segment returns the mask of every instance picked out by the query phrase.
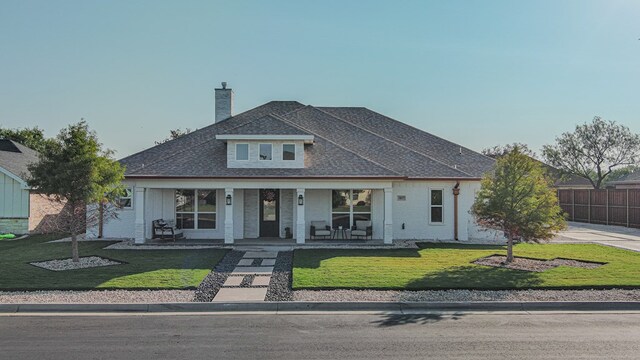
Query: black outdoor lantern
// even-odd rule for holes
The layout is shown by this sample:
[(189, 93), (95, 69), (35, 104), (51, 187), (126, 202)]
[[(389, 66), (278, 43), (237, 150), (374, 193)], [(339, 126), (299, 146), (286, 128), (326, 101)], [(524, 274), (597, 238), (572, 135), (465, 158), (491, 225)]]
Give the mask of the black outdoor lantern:
[(304, 199), (302, 194), (301, 193), (298, 197), (298, 205), (304, 205)]
[(226, 205), (232, 205), (232, 197), (229, 193), (227, 196), (226, 194)]

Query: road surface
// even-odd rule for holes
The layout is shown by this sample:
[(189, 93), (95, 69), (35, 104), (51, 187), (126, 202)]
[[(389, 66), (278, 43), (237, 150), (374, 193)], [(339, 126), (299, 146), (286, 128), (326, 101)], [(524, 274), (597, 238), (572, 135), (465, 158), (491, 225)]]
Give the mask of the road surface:
[(0, 316), (0, 359), (154, 359), (371, 359), (382, 358), (407, 359), (638, 359), (640, 355), (640, 314), (520, 314), (394, 315), (182, 315)]

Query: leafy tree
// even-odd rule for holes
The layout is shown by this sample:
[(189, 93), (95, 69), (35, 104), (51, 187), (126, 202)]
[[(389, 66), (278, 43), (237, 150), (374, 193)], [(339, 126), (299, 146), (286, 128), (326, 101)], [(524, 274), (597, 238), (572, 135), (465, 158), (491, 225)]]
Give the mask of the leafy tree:
[(155, 145), (159, 145), (167, 142), (178, 138), (184, 135), (191, 133), (193, 131), (189, 128), (185, 128), (185, 130), (179, 129), (181, 128), (178, 128), (170, 130), (170, 136), (160, 141), (155, 141)]
[(637, 164), (640, 159), (640, 135), (631, 133), (628, 127), (618, 124), (613, 121), (606, 121), (596, 116), (591, 123), (578, 125), (573, 133), (567, 132), (556, 138), (556, 144), (543, 146), (543, 155), (550, 164), (567, 173), (576, 175), (587, 179), (595, 189), (601, 188), (609, 175), (618, 167)]
[(549, 239), (558, 231), (566, 227), (566, 223), (555, 192), (551, 187), (550, 181), (545, 175), (542, 165), (525, 154), (516, 146), (512, 151), (498, 159), (494, 171), (485, 175), (481, 182), (481, 187), (471, 211), (479, 224), (487, 228), (502, 231), (507, 239), (507, 263), (513, 262), (513, 241), (538, 242)]
[[(116, 204), (116, 200), (122, 191), (121, 182), (124, 176), (124, 170), (117, 161), (112, 158), (113, 152), (109, 150), (103, 150), (94, 131), (90, 131), (86, 123), (84, 121), (71, 125), (60, 131), (59, 135), (40, 152), (39, 161), (29, 166), (31, 176), (28, 181), (29, 185), (46, 195), (51, 197), (57, 201), (65, 203), (65, 214), (61, 214), (58, 221), (62, 230), (71, 234), (72, 242), (72, 256), (74, 262), (79, 262), (77, 235), (85, 231), (87, 225), (92, 225), (100, 220), (103, 214), (98, 215), (101, 204), (110, 203)], [(115, 210), (111, 216), (116, 216)]]
[(496, 159), (506, 155), (513, 151), (516, 148), (518, 148), (520, 152), (531, 157), (535, 159), (537, 156), (533, 151), (529, 149), (527, 145), (522, 143), (511, 143), (513, 144), (502, 145), (498, 145), (490, 148), (486, 148), (481, 151), (483, 155)]
[(24, 128), (16, 129), (0, 128), (0, 138), (12, 140), (17, 142), (39, 152), (43, 151), (47, 144), (52, 142), (52, 140), (45, 137), (43, 130), (37, 127), (31, 128)]

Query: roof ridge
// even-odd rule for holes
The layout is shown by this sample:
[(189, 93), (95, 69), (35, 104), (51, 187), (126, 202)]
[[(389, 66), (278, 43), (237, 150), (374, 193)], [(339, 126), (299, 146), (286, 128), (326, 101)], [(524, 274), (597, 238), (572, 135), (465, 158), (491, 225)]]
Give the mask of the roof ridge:
[[(427, 158), (441, 164), (446, 166), (451, 169), (467, 176), (473, 176), (472, 174), (468, 173), (434, 158), (431, 156), (415, 150), (404, 145), (396, 141), (387, 138), (381, 135), (369, 130), (362, 127), (356, 125), (346, 120), (341, 118), (321, 109), (313, 107), (313, 108), (318, 110), (327, 115), (335, 118), (343, 122), (369, 133), (374, 135), (389, 142), (397, 145), (412, 152)], [(421, 132), (422, 130), (417, 129)]]
[[(240, 124), (224, 131), (223, 134), (228, 133), (233, 130), (243, 127), (261, 120), (269, 117), (277, 121), (283, 122), (284, 124), (288, 126), (292, 126), (289, 122), (285, 121), (274, 113), (269, 113), (263, 116), (249, 121), (243, 124)], [(308, 131), (293, 126), (293, 127), (310, 134)]]
[[(322, 139), (346, 151), (355, 155), (360, 158), (372, 163), (395, 174), (402, 176), (403, 175), (375, 161), (361, 155), (333, 141), (315, 133), (307, 129), (284, 118), (281, 118), (281, 120), (289, 124), (302, 130), (310, 133), (317, 137)], [(308, 107), (315, 109), (316, 108), (310, 105), (306, 105), (305, 108)], [(278, 118), (280, 116), (274, 115)]]

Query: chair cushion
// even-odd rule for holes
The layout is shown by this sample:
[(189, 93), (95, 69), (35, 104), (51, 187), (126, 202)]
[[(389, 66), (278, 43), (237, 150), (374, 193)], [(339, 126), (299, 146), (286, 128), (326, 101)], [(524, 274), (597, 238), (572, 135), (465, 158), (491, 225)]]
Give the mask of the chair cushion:
[(315, 233), (316, 236), (330, 236), (331, 234), (329, 230), (316, 230)]
[(327, 225), (326, 221), (311, 221), (311, 226), (313, 226), (317, 229), (315, 230), (324, 229), (325, 229)]
[(365, 221), (359, 220), (357, 221), (356, 222), (356, 229), (366, 231), (366, 229), (372, 225), (372, 222), (370, 221)]
[(351, 232), (351, 236), (366, 236), (366, 230), (352, 230)]

